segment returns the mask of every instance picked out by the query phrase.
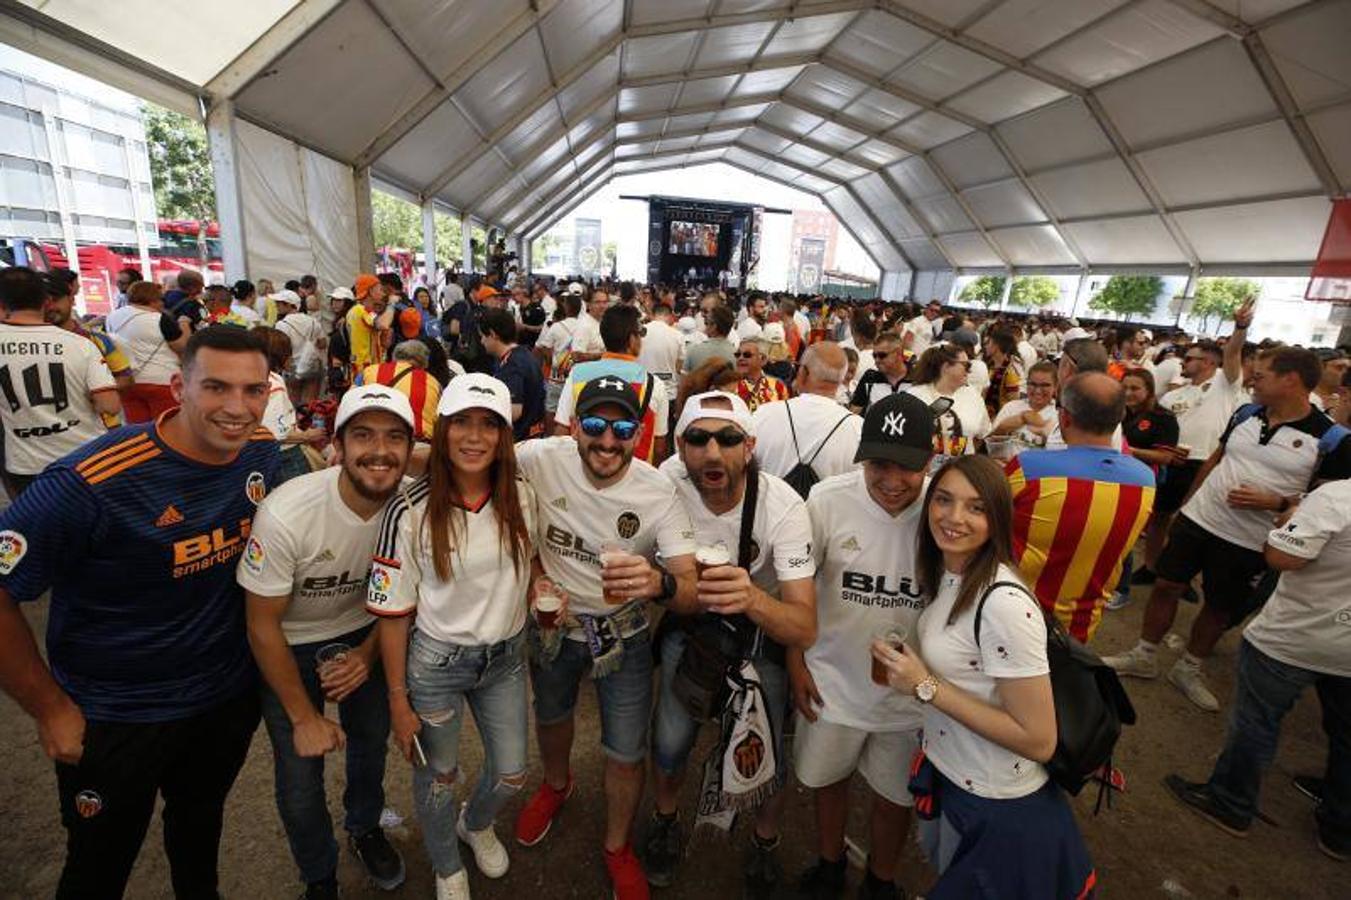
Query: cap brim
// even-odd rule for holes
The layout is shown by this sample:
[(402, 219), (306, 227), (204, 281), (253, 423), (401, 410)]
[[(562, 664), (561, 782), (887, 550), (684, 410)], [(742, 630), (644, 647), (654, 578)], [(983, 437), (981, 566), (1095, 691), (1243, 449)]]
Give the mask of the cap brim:
[(595, 409), (602, 406), (611, 405), (617, 406), (624, 410), (632, 418), (636, 420), (640, 418), (640, 410), (635, 406), (621, 399), (613, 397), (590, 398), (586, 404), (578, 404), (576, 411), (579, 416), (588, 414)]
[(885, 442), (861, 442), (854, 458), (855, 464), (871, 460), (877, 460), (893, 462), (911, 471), (921, 471), (926, 469), (932, 456), (931, 450)]

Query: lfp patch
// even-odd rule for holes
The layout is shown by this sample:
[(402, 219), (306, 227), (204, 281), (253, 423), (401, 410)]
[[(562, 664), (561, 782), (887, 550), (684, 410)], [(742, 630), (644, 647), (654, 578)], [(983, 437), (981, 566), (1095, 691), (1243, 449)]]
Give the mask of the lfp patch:
[(0, 574), (9, 574), (14, 570), (26, 554), (28, 547), (27, 539), (19, 532), (11, 530), (0, 531)]
[(255, 575), (262, 575), (265, 559), (265, 550), (260, 541), (255, 537), (251, 536), (248, 541), (243, 557), (243, 561), (245, 568)]

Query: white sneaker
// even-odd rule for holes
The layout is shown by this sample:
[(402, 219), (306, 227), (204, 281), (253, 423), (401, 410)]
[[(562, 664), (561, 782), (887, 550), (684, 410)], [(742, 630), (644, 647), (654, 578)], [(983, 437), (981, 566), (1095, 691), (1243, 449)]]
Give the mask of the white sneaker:
[(1219, 701), (1204, 683), (1199, 667), (1190, 665), (1180, 658), (1168, 673), (1167, 680), (1187, 697), (1195, 705), (1204, 711), (1217, 712), (1220, 708)]
[(1105, 605), (1105, 609), (1109, 611), (1117, 611), (1126, 607), (1132, 602), (1132, 598), (1129, 592), (1115, 592), (1108, 600)]
[(1118, 675), (1152, 679), (1157, 677), (1158, 669), (1156, 654), (1146, 654), (1137, 646), (1124, 653), (1101, 658), (1103, 662), (1116, 671)]
[(450, 876), (436, 876), (436, 900), (470, 900), (469, 884), (466, 871), (462, 869)]
[(462, 808), (456, 826), (456, 832), (459, 838), (471, 848), (478, 868), (483, 875), (490, 878), (500, 878), (508, 871), (509, 859), (507, 852), (495, 833), (492, 825), (480, 831), (470, 831), (465, 824), (466, 803)]

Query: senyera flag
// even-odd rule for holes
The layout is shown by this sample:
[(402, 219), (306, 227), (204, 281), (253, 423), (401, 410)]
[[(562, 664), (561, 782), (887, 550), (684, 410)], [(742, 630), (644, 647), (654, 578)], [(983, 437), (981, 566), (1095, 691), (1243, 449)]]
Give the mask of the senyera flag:
[(1351, 302), (1351, 199), (1340, 199), (1333, 202), (1329, 220), (1318, 255), (1311, 272), (1306, 294), (1306, 300)]

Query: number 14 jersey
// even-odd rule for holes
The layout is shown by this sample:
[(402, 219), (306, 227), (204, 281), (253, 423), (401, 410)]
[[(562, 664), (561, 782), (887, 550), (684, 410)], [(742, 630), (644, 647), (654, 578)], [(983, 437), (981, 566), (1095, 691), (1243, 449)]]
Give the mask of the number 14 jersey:
[(4, 427), (5, 470), (17, 475), (37, 475), (51, 462), (70, 453), (88, 441), (107, 432), (90, 398), (96, 392), (116, 389), (115, 381), (97, 347), (87, 337), (47, 324), (21, 324), (0, 322), (0, 420)]

